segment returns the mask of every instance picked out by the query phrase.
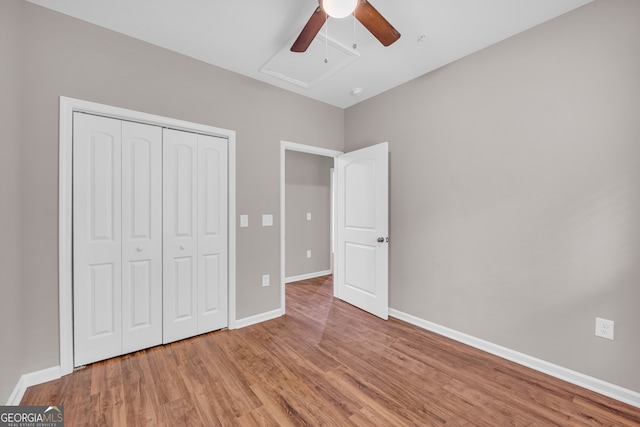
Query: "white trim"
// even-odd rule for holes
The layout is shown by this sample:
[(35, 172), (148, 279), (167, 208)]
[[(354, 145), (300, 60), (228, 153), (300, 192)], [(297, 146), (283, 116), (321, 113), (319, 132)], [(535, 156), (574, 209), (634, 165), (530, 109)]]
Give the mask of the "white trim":
[(233, 131), (228, 137), (228, 234), (228, 278), (229, 282), (228, 297), (228, 329), (236, 329), (236, 234), (236, 135)]
[(27, 388), (36, 385), (61, 378), (61, 371), (60, 366), (53, 367), (30, 373), (25, 374), (21, 376), (16, 385), (6, 404), (10, 406), (15, 406), (20, 405), (22, 399), (25, 393)]
[(285, 311), (282, 309), (278, 309), (252, 316), (245, 318), (236, 320), (235, 324), (237, 329), (247, 327), (256, 324), (275, 319), (284, 315)]
[(310, 154), (314, 154), (334, 158), (342, 154), (344, 152), (335, 150), (319, 147), (302, 144), (291, 142), (285, 141), (281, 141), (281, 150), (288, 150), (301, 152)]
[(389, 308), (390, 316), (478, 349), (562, 380), (633, 406), (640, 408), (640, 393), (604, 381), (516, 351), (463, 333), (414, 316), (394, 309)]
[(58, 235), (59, 241), (59, 312), (60, 366), (62, 375), (70, 374), (73, 370), (73, 334), (72, 313), (73, 309), (72, 296), (72, 141), (73, 103), (70, 98), (60, 97), (59, 156), (59, 231)]
[(72, 294), (72, 156), (73, 112), (77, 111), (176, 129), (224, 137), (228, 139), (228, 183), (229, 187), (228, 220), (228, 246), (229, 250), (228, 265), (229, 269), (228, 316), (228, 328), (233, 330), (236, 326), (236, 236), (235, 220), (236, 212), (236, 135), (235, 131), (185, 121), (66, 97), (60, 96), (59, 153), (59, 324), (60, 346), (60, 375), (66, 375), (73, 372), (73, 330), (72, 317), (73, 313)]
[(280, 276), (281, 296), (281, 302), (280, 306), (283, 314), (286, 310), (285, 284), (287, 283), (285, 268), (285, 260), (286, 256), (285, 247), (285, 231), (286, 226), (285, 217), (285, 211), (286, 207), (285, 198), (285, 151), (289, 150), (335, 158), (344, 153), (340, 151), (285, 141), (281, 141), (280, 146), (280, 248), (281, 272)]
[[(330, 203), (330, 247), (329, 251), (330, 265), (330, 269), (333, 274), (334, 264), (335, 240), (335, 198), (336, 192), (335, 173), (335, 169), (333, 166), (330, 170), (330, 196), (331, 194)], [(335, 157), (334, 162), (335, 164)]]
[(332, 274), (332, 270), (331, 269), (323, 271), (310, 273), (309, 273), (296, 276), (288, 277), (284, 279), (285, 283), (289, 283), (316, 278)]

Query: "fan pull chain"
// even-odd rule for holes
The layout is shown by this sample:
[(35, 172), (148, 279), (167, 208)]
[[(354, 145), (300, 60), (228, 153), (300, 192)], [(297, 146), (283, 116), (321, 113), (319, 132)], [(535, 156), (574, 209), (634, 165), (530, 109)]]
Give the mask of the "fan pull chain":
[(329, 17), (327, 14), (325, 24), (325, 57), (324, 62), (325, 64), (329, 62), (328, 59), (328, 27)]
[(357, 49), (356, 34), (356, 13), (355, 9), (352, 15), (353, 15), (353, 40), (354, 42), (352, 46), (354, 50)]

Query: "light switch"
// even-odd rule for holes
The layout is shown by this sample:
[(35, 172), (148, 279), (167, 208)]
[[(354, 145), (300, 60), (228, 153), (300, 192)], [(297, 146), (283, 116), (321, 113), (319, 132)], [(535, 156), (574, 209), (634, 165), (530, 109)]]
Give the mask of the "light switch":
[(306, 215), (307, 220), (310, 221), (311, 219), (311, 214), (309, 211)]
[(307, 258), (311, 258), (311, 250), (307, 250)]
[(273, 226), (273, 215), (267, 214), (266, 214), (262, 216), (262, 225), (265, 226)]
[(240, 227), (248, 227), (248, 215), (241, 215), (240, 218)]
[(270, 284), (270, 275), (268, 274), (262, 276), (262, 286), (265, 287), (269, 286)]

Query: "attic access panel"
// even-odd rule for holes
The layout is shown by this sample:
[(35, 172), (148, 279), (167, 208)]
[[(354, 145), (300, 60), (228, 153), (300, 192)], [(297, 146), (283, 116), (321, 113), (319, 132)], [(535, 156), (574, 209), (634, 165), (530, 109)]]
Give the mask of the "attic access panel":
[[(305, 53), (295, 53), (290, 51), (290, 47), (293, 41), (289, 41), (270, 59), (260, 68), (260, 72), (304, 88), (310, 88), (323, 81), (358, 59), (361, 55), (354, 50), (322, 34), (318, 34)], [(328, 63), (324, 62), (327, 57)]]

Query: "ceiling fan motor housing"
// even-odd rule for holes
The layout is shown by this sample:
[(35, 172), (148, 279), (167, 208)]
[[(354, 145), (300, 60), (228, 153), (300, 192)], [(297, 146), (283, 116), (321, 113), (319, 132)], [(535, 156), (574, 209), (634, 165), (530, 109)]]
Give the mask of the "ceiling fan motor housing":
[(343, 18), (348, 16), (353, 13), (357, 5), (358, 0), (320, 0), (319, 3), (323, 10), (330, 16), (334, 18)]

